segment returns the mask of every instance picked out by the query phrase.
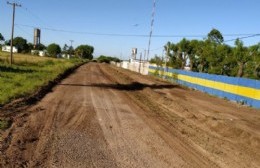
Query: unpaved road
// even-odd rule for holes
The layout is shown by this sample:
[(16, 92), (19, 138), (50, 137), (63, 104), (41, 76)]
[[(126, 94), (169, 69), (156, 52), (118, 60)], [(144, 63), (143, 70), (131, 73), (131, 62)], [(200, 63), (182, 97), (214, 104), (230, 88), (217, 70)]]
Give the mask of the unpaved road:
[(104, 64), (90, 63), (78, 68), (75, 73), (66, 78), (39, 102), (35, 105), (24, 108), (14, 116), (14, 123), (10, 129), (2, 133), (0, 163), (0, 167), (89, 167), (152, 167), (157, 168), (178, 167), (196, 167), (200, 168), (207, 167), (229, 167), (233, 168), (246, 167), (260, 167), (260, 111), (245, 107), (195, 91), (180, 87), (149, 76), (143, 76)]

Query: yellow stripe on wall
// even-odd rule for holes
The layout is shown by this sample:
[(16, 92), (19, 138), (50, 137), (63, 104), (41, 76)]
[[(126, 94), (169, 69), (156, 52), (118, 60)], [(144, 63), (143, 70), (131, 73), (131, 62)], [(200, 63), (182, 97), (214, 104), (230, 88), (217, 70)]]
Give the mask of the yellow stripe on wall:
[(199, 78), (182, 75), (179, 74), (178, 77), (179, 80), (181, 80), (194, 84), (196, 84), (210, 88), (224, 91), (230, 93), (235, 94), (246, 97), (254, 99), (260, 100), (260, 90), (258, 89), (248, 87), (229, 84), (221, 82), (213, 81), (206, 79)]
[[(206, 87), (219, 90), (230, 93), (246, 97), (258, 100), (260, 100), (260, 90), (258, 89), (242, 86), (224, 83), (225, 82), (219, 82), (206, 79), (188, 76), (186, 75), (178, 74), (177, 78), (180, 80), (194, 84), (195, 84)], [(172, 73), (170, 72), (169, 72), (164, 75), (167, 75), (168, 77), (172, 77)], [(151, 73), (155, 73), (155, 70), (151, 69), (149, 69), (150, 74)], [(160, 74), (164, 73), (162, 72), (164, 71), (159, 71)]]

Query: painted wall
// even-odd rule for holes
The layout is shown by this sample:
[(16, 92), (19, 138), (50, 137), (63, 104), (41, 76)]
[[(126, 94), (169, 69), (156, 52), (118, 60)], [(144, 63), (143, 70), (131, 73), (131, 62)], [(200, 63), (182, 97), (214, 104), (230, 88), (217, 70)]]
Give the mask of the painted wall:
[(207, 93), (213, 95), (224, 98), (251, 106), (256, 108), (260, 108), (260, 81), (258, 80), (247, 79), (243, 78), (231, 77), (201, 73), (193, 72), (189, 71), (179, 70), (168, 68), (169, 69), (163, 68), (159, 68), (154, 65), (149, 65), (149, 74), (153, 74), (157, 75), (161, 77), (166, 77), (168, 80), (173, 81), (178, 83)]

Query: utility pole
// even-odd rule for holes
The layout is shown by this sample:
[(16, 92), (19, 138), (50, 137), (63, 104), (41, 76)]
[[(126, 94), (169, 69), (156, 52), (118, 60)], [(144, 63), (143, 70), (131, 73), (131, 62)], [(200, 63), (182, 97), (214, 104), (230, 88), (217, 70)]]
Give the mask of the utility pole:
[(146, 54), (146, 49), (144, 49), (144, 53), (143, 64), (143, 71), (144, 73), (145, 66), (146, 60), (145, 62)]
[(70, 51), (70, 57), (72, 57), (72, 44), (74, 41), (75, 40), (70, 40), (71, 44)]
[(167, 44), (167, 47), (165, 57), (165, 75), (166, 73), (165, 78), (166, 78), (168, 72), (168, 68), (167, 64), (169, 57), (169, 47)]
[(142, 57), (142, 51), (140, 54), (139, 67), (139, 73), (141, 73), (141, 69)]
[(20, 4), (7, 2), (8, 5), (12, 5), (13, 7), (13, 12), (12, 23), (12, 27), (11, 40), (11, 44), (10, 59), (10, 63), (12, 66), (13, 62), (13, 42), (14, 28), (15, 14), (15, 8), (17, 7), (21, 7), (21, 5)]
[(151, 24), (151, 28), (150, 32), (148, 45), (147, 56), (147, 61), (149, 61), (150, 47), (151, 43), (151, 39), (153, 32), (154, 20), (156, 5), (156, 0), (153, 0), (153, 8), (152, 13)]

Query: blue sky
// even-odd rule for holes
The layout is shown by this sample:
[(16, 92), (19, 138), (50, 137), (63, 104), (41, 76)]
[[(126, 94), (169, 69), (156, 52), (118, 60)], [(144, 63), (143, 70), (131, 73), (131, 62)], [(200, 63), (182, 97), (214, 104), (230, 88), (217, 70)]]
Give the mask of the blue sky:
[[(42, 33), (41, 42), (46, 45), (54, 42), (60, 44), (62, 48), (65, 43), (70, 44), (70, 40), (74, 40), (73, 47), (82, 44), (88, 44), (95, 47), (95, 55), (108, 55), (120, 57), (127, 60), (131, 54), (131, 48), (136, 47), (139, 53), (148, 48), (148, 37), (124, 36), (114, 36), (94, 35), (95, 33), (100, 34), (144, 35), (148, 35), (150, 31), (150, 26), (153, 0), (55, 0), (16, 0), (15, 2), (19, 3), (23, 6), (16, 9), (15, 32), (15, 36), (21, 36), (25, 38), (30, 42), (33, 42), (33, 27), (38, 27), (42, 28)], [(223, 35), (234, 34), (260, 34), (260, 24), (259, 20), (260, 16), (260, 0), (156, 0), (156, 10), (153, 35), (174, 35), (182, 37), (152, 37), (150, 57), (162, 53), (162, 47), (167, 41), (178, 42), (184, 37), (192, 39), (189, 35), (206, 35), (213, 28), (218, 29)], [(11, 6), (6, 4), (6, 0), (0, 0), (0, 31), (6, 39), (10, 39), (12, 10)], [(260, 42), (260, 36), (243, 39), (245, 45), (251, 45)], [(57, 30), (66, 30), (71, 32), (52, 31), (43, 28), (49, 28)], [(225, 40), (233, 39), (237, 37), (224, 36)], [(233, 45), (233, 42), (228, 42), (229, 45)], [(204, 37), (196, 37), (196, 39), (201, 39)]]

